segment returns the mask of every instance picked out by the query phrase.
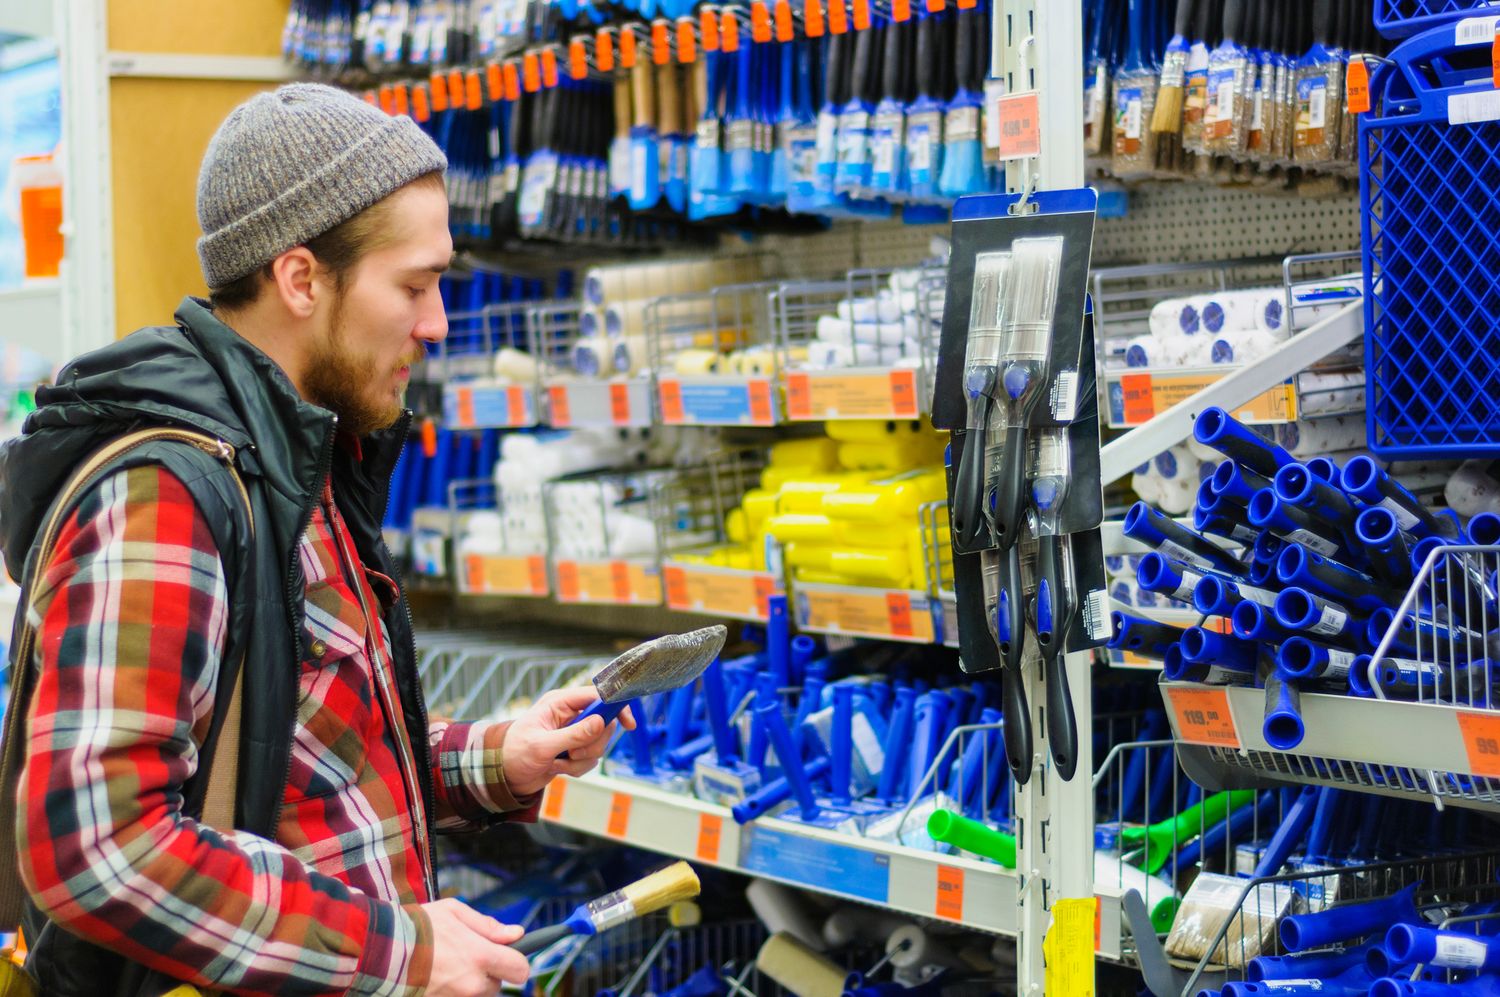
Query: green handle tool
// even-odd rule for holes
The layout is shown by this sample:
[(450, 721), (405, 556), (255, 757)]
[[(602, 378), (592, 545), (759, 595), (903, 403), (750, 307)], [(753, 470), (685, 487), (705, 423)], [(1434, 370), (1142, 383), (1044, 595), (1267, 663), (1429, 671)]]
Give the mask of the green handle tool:
[(1229, 812), (1255, 800), (1254, 790), (1237, 790), (1213, 794), (1175, 816), (1145, 827), (1131, 827), (1120, 830), (1121, 849), (1127, 851), (1145, 845), (1145, 855), (1140, 864), (1148, 873), (1155, 874), (1165, 865), (1169, 857), (1178, 847), (1199, 836), (1204, 829), (1225, 819)]

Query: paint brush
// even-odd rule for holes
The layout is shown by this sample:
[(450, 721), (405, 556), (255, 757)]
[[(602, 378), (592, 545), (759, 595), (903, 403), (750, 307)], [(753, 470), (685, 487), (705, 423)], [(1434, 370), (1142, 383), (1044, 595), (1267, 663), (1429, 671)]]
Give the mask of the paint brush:
[(949, 200), (983, 191), (985, 176), (982, 147), (979, 134), (986, 49), (980, 28), (982, 18), (977, 10), (959, 11), (955, 16), (955, 55), (953, 61), (956, 83), (954, 95), (948, 105), (944, 122), (944, 153), (939, 188), (943, 197)]
[(869, 155), (870, 117), (875, 108), (872, 95), (878, 91), (879, 65), (877, 57), (881, 46), (882, 30), (873, 26), (855, 33), (853, 63), (848, 101), (840, 110), (838, 128), (838, 149), (834, 183), (835, 193), (855, 195), (868, 184), (870, 161)]
[(1207, 103), (1208, 77), (1211, 50), (1210, 33), (1215, 30), (1219, 19), (1218, 4), (1213, 0), (1196, 0), (1194, 29), (1186, 62), (1185, 79), (1185, 95), (1182, 119), (1182, 144), (1185, 150), (1197, 154), (1203, 154), (1203, 124)]
[(1294, 146), (1294, 160), (1300, 167), (1322, 167), (1333, 161), (1338, 145), (1338, 124), (1342, 115), (1344, 59), (1342, 53), (1332, 42), (1336, 7), (1335, 0), (1312, 0), (1312, 44), (1299, 61), (1294, 77), (1296, 106)]
[(726, 626), (717, 625), (681, 634), (668, 635), (645, 642), (621, 654), (594, 675), (592, 681), (601, 700), (575, 718), (575, 724), (591, 716), (601, 716), (607, 724), (614, 720), (629, 701), (658, 693), (669, 692), (694, 682), (722, 650), (727, 634)]
[[(1155, 139), (1147, 126), (1154, 114), (1158, 76), (1145, 61), (1143, 53), (1144, 10), (1145, 0), (1128, 0), (1128, 47), (1124, 62), (1113, 83), (1114, 120), (1113, 124), (1114, 150), (1112, 168), (1115, 175), (1121, 178), (1142, 178), (1150, 175), (1155, 169)], [(1190, 74), (1189, 83), (1189, 108), (1192, 98)]]
[[(660, 158), (656, 83), (656, 79), (650, 59), (638, 49), (634, 66), (629, 69), (632, 98), (631, 157), (631, 185), (628, 204), (637, 212), (654, 208), (661, 197)], [(633, 29), (626, 27), (621, 32)]]
[(679, 861), (630, 885), (577, 907), (563, 923), (528, 932), (512, 946), (519, 953), (531, 955), (567, 937), (596, 935), (617, 926), (663, 909), (674, 903), (699, 896), (701, 885), (695, 871), (685, 862)]
[(881, 66), (884, 78), (880, 103), (876, 106), (871, 128), (870, 169), (866, 187), (870, 194), (892, 200), (904, 200), (905, 162), (905, 119), (906, 81), (910, 67), (909, 58), (914, 26), (910, 21), (900, 23), (893, 21), (887, 27)]
[[(1191, 46), (1189, 36), (1195, 4), (1193, 0), (1177, 0), (1174, 18), (1174, 32), (1168, 43), (1164, 54), (1155, 107), (1151, 119), (1151, 131), (1159, 135), (1181, 132), (1187, 64)], [(1086, 138), (1088, 124), (1086, 119)]]
[(1247, 0), (1225, 0), (1222, 9), (1222, 40), (1210, 55), (1207, 100), (1204, 119), (1203, 146), (1208, 153), (1216, 155), (1231, 155), (1243, 149), (1244, 132), (1238, 111), (1243, 98), (1249, 55), (1248, 50), (1236, 40), (1243, 28)]
[(906, 147), (907, 187), (912, 201), (924, 204), (937, 203), (940, 199), (938, 182), (941, 174), (943, 145), (942, 138), (944, 102), (939, 86), (942, 40), (947, 31), (946, 20), (938, 15), (927, 13), (920, 18), (916, 27), (915, 68), (915, 97), (906, 109)]

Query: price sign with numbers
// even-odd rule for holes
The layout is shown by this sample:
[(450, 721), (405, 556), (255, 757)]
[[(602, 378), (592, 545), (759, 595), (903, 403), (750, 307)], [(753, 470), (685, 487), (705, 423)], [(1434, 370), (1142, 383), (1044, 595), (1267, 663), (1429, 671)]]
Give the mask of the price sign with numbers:
[(1241, 747), (1226, 690), (1221, 688), (1213, 689), (1167, 687), (1167, 696), (1177, 719), (1177, 731), (1179, 739), (1187, 742), (1212, 746), (1237, 748)]
[[(1138, 426), (1234, 372), (1230, 369), (1219, 373), (1198, 372), (1129, 374), (1110, 379), (1108, 392), (1110, 426), (1118, 428)], [(1270, 389), (1230, 413), (1243, 422), (1261, 424), (1290, 422), (1297, 420), (1297, 397), (1294, 385), (1290, 381)]]
[(1470, 765), (1470, 770), (1473, 774), (1493, 778), (1500, 778), (1500, 714), (1460, 711), (1458, 715), (1458, 722)]
[(794, 421), (818, 421), (836, 418), (914, 418), (919, 414), (916, 385), (916, 370), (857, 369), (845, 371), (795, 372), (787, 376), (787, 416)]
[(560, 777), (554, 779), (549, 783), (545, 792), (542, 809), (542, 816), (546, 819), (555, 821), (561, 819), (568, 782), (567, 777)]
[(1003, 161), (1037, 157), (1040, 153), (1040, 129), (1039, 96), (1035, 90), (1000, 97), (996, 103), (999, 128), (999, 158)]
[(940, 918), (953, 921), (961, 921), (963, 917), (965, 874), (963, 869), (939, 864), (936, 871), (937, 883), (935, 914)]
[(719, 815), (705, 813), (700, 815), (698, 835), (695, 853), (697, 858), (702, 861), (715, 863), (719, 861), (723, 827), (723, 818)]
[(633, 802), (633, 797), (627, 793), (615, 792), (612, 796), (606, 827), (607, 835), (617, 838), (624, 838), (628, 835), (630, 815)]
[(613, 383), (609, 386), (611, 418), (613, 424), (622, 426), (631, 423), (631, 407), (629, 387), (622, 383)]
[(550, 423), (555, 427), (565, 427), (571, 424), (568, 387), (556, 385), (548, 388), (550, 407)]

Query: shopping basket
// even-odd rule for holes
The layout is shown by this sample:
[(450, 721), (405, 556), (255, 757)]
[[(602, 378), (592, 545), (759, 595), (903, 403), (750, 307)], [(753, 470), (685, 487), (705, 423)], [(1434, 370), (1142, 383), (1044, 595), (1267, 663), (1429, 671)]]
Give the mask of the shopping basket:
[(1367, 413), (1370, 450), (1385, 458), (1460, 458), (1500, 455), (1500, 199), (1500, 91), (1492, 86), (1489, 45), (1456, 46), (1453, 28), (1437, 28), (1404, 41), (1372, 76), (1373, 111), (1360, 122), (1362, 241), (1366, 287)]
[(1500, 8), (1489, 10), (1492, 0), (1374, 0), (1374, 22), (1377, 29), (1387, 38), (1398, 39), (1458, 20), (1487, 14), (1500, 15)]

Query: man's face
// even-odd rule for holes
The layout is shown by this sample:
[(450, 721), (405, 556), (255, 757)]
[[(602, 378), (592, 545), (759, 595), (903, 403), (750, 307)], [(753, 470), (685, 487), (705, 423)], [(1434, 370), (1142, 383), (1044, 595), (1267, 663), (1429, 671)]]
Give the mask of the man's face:
[(448, 329), (438, 284), (451, 259), (453, 247), (448, 228), (448, 206), (444, 190), (426, 185), (407, 187), (392, 195), (385, 245), (365, 255), (348, 276), (342, 294), (337, 296), (315, 341), (302, 382), (309, 400), (338, 414), (343, 429), (362, 436), (391, 425), (400, 417), (411, 366), (425, 356), (425, 345), (443, 340)]

